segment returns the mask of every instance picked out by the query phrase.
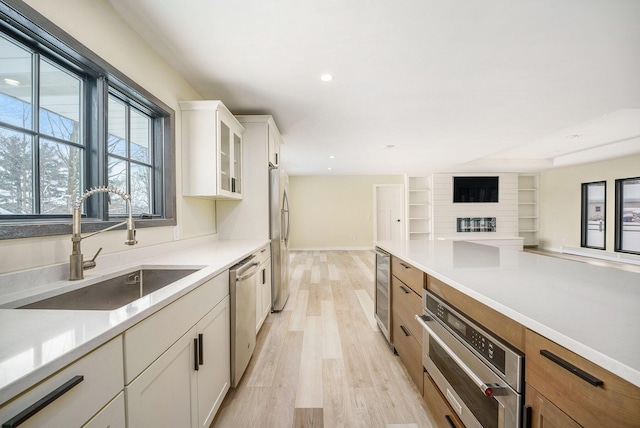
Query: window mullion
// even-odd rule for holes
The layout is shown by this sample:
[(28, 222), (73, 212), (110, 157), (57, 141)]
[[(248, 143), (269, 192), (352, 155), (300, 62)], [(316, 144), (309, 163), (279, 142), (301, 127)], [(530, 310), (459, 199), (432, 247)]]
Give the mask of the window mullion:
[(32, 172), (33, 210), (34, 214), (41, 214), (40, 176), (40, 135), (39, 131), (40, 127), (40, 119), (39, 115), (40, 105), (40, 55), (34, 51), (32, 62), (32, 129), (35, 133), (32, 143)]

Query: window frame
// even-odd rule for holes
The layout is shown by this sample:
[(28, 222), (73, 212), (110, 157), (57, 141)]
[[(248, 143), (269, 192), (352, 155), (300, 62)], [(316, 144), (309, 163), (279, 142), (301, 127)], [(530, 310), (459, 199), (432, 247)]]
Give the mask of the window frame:
[(628, 254), (640, 255), (640, 251), (631, 251), (622, 249), (623, 239), (622, 237), (624, 224), (623, 219), (623, 200), (624, 196), (623, 187), (623, 182), (631, 180), (640, 180), (640, 177), (627, 177), (629, 178), (615, 179), (615, 228), (614, 247), (614, 251), (617, 252)]
[[(585, 248), (601, 250), (606, 250), (606, 216), (607, 194), (607, 183), (605, 179), (600, 181), (581, 183), (581, 247)], [(603, 212), (602, 212), (604, 227), (603, 246), (601, 247), (587, 245), (588, 231), (588, 210), (589, 206), (588, 190), (590, 185), (597, 185), (603, 184), (604, 189)]]
[[(153, 184), (157, 213), (149, 218), (136, 219), (136, 228), (171, 226), (176, 226), (175, 130), (175, 111), (32, 8), (20, 0), (3, 0), (0, 4), (0, 31), (35, 50), (48, 59), (85, 78), (85, 106), (93, 106), (85, 111), (85, 141), (98, 141), (96, 145), (87, 145), (84, 170), (84, 187), (107, 185), (107, 122), (106, 109), (110, 87), (130, 100), (159, 116), (153, 123), (154, 131), (162, 137), (154, 152), (154, 164), (161, 175)], [(0, 240), (72, 234), (71, 213), (67, 216), (60, 215), (53, 218), (27, 215), (0, 221)], [(119, 223), (121, 219), (114, 215), (109, 220), (106, 196), (87, 199), (85, 208), (87, 216), (82, 225), (83, 232), (93, 232)]]

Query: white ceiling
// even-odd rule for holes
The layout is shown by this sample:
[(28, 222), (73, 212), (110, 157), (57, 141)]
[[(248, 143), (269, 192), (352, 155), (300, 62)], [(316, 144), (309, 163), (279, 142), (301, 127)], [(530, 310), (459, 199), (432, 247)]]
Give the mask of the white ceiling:
[[(530, 171), (640, 153), (640, 1), (634, 0), (259, 0), (108, 0), (124, 19), (182, 75), (206, 99), (221, 99), (234, 114), (273, 114), (284, 139), (283, 164), (290, 174), (425, 174), (448, 171)], [(335, 80), (326, 84), (318, 79), (322, 73), (333, 73)]]

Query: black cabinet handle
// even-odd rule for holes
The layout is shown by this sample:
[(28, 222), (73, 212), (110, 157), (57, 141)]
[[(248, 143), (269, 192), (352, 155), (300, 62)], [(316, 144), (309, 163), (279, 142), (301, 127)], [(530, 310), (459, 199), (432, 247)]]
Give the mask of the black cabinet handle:
[(523, 419), (522, 426), (525, 428), (531, 428), (532, 426), (532, 406), (530, 405), (524, 405), (523, 410)]
[(47, 406), (59, 398), (78, 384), (83, 381), (84, 377), (81, 375), (77, 375), (36, 402), (9, 420), (2, 424), (2, 428), (13, 428), (19, 426)]
[(409, 291), (404, 288), (403, 286), (399, 286), (399, 287), (405, 294), (409, 294)]
[(407, 337), (411, 336), (411, 335), (406, 329), (403, 325), (401, 325), (399, 326), (402, 331)]
[(198, 339), (196, 338), (194, 338), (194, 370), (198, 371), (199, 369), (199, 362), (198, 355), (199, 357), (198, 343)]
[(449, 415), (445, 415), (445, 418), (449, 424), (451, 428), (457, 428), (457, 427), (453, 421), (453, 420)]
[(264, 285), (266, 282), (266, 269), (265, 267), (262, 271), (262, 284)]
[(275, 153), (275, 161), (277, 167), (278, 164), (278, 153)]
[(402, 263), (399, 263), (399, 264), (402, 268), (406, 270), (410, 269), (410, 267)]
[(203, 341), (203, 334), (199, 334), (198, 337), (198, 343), (199, 341), (198, 350), (198, 355), (199, 365), (203, 365), (204, 363), (203, 352), (204, 354), (203, 348), (204, 350)]
[(546, 350), (540, 350), (540, 354), (550, 360), (557, 364), (568, 371), (596, 387), (604, 385), (604, 382), (596, 377), (581, 369), (563, 359), (556, 355)]

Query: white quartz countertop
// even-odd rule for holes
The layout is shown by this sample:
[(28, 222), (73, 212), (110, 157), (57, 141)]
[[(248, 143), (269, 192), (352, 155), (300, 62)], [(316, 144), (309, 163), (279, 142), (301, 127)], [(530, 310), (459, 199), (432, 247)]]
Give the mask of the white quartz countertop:
[[(54, 373), (80, 357), (110, 340), (153, 313), (172, 302), (269, 243), (267, 240), (217, 240), (204, 237), (176, 245), (172, 243), (105, 256), (98, 260), (98, 268), (85, 272), (85, 280), (72, 282), (75, 288), (78, 284), (95, 282), (101, 278), (141, 267), (175, 267), (202, 268), (195, 273), (116, 310), (109, 311), (35, 310), (0, 309), (0, 405), (17, 394)], [(11, 299), (24, 304), (34, 300), (33, 292), (52, 294), (55, 288), (70, 284), (65, 280), (43, 281), (42, 277), (53, 269), (37, 269), (30, 272), (0, 276), (0, 290), (6, 290), (0, 297), (0, 303), (4, 307), (13, 307)], [(24, 283), (18, 292), (11, 281), (25, 282), (30, 277), (38, 285), (31, 290)]]
[(458, 241), (378, 241), (376, 245), (473, 298), (639, 387), (640, 383), (640, 335), (637, 330), (640, 325), (640, 273), (632, 272), (546, 256)]

